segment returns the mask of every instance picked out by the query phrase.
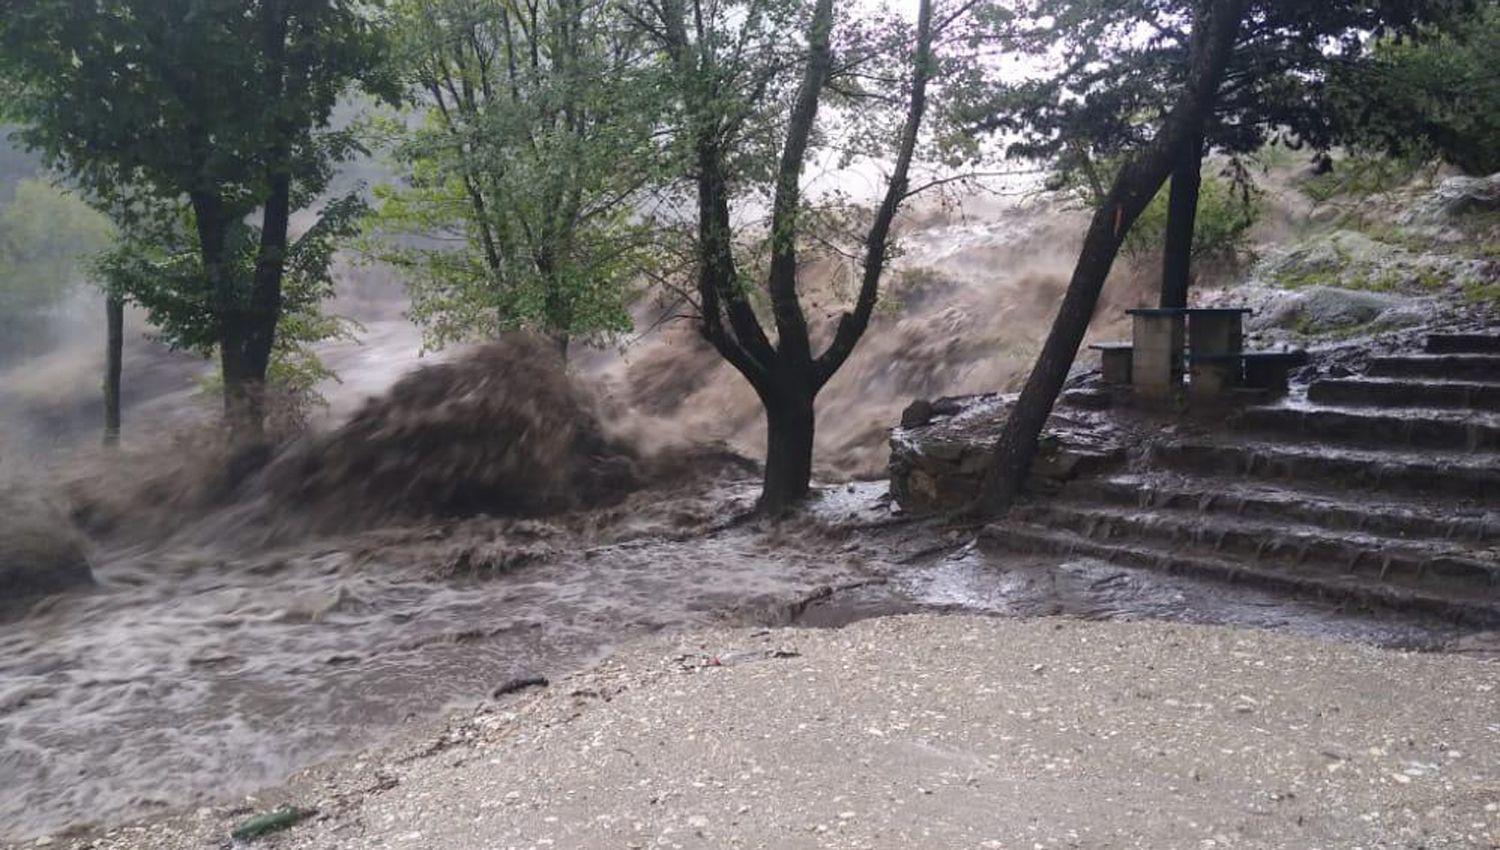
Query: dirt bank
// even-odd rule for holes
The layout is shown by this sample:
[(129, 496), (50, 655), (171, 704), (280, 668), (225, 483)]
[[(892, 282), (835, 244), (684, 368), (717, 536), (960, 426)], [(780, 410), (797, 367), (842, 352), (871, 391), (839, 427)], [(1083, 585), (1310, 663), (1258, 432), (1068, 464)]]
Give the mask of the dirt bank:
[[(281, 848), (729, 847), (948, 848), (1081, 847), (1500, 847), (1500, 664), (1478, 658), (1405, 653), (1254, 631), (1170, 624), (916, 616), (866, 621), (841, 630), (712, 630), (636, 643), (599, 666), (516, 696), (450, 726), (437, 740), (364, 755), (302, 774), (283, 790), (254, 800), (256, 809), (291, 801), (320, 813), (264, 844)], [(126, 850), (214, 846), (250, 809), (215, 808), (86, 839), (53, 839), (50, 846)]]

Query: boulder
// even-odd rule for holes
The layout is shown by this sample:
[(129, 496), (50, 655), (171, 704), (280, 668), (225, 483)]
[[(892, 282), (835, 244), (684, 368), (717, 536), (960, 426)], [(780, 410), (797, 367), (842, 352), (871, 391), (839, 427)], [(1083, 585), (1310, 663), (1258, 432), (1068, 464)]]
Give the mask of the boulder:
[(1402, 217), (1402, 223), (1410, 225), (1445, 225), (1467, 216), (1482, 213), (1500, 211), (1500, 172), (1486, 177), (1457, 176), (1444, 180)]
[(1268, 254), (1252, 273), (1252, 279), (1260, 283), (1287, 288), (1300, 288), (1317, 285), (1336, 286), (1362, 282), (1371, 268), (1388, 268), (1398, 260), (1399, 248), (1375, 240), (1357, 231), (1337, 230)]
[(17, 493), (0, 494), (0, 605), (36, 596), (61, 592), (90, 585), (94, 581), (81, 536), (61, 510), (41, 498)]
[[(1014, 398), (987, 394), (939, 399), (921, 409), (920, 424), (904, 424), (892, 431), (889, 471), (892, 495), (905, 512), (916, 514), (939, 513), (962, 509), (978, 495), (995, 443)], [(1048, 422), (1027, 486), (1032, 492), (1053, 492), (1068, 480), (1117, 466), (1124, 459), (1124, 449), (1114, 425), (1100, 413), (1070, 409), (1054, 411)]]
[(1317, 236), (1281, 249), (1269, 251), (1253, 270), (1248, 283), (1253, 287), (1300, 290), (1322, 287), (1337, 289), (1415, 295), (1435, 295), (1492, 279), (1492, 264), (1484, 258), (1468, 257), (1441, 250), (1419, 250), (1414, 247), (1420, 240), (1399, 244), (1377, 240), (1357, 231), (1340, 230)]
[(1410, 299), (1392, 294), (1319, 286), (1287, 292), (1267, 304), (1250, 322), (1251, 329), (1282, 328), (1313, 335), (1348, 329), (1375, 323), (1388, 327), (1401, 325), (1403, 316), (1419, 322), (1422, 314), (1411, 309)]

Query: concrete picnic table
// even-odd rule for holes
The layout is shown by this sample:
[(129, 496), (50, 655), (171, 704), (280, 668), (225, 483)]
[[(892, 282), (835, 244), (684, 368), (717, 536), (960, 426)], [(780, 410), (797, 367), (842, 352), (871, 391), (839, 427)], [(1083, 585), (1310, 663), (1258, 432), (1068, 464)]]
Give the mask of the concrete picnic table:
[(1104, 378), (1108, 383), (1131, 383), (1136, 394), (1149, 398), (1168, 398), (1181, 388), (1185, 370), (1190, 375), (1189, 387), (1194, 396), (1214, 398), (1235, 387), (1246, 386), (1268, 389), (1284, 389), (1288, 370), (1305, 361), (1305, 352), (1245, 352), (1244, 347), (1243, 319), (1252, 310), (1242, 307), (1219, 307), (1211, 308), (1138, 308), (1125, 311), (1133, 320), (1131, 343), (1096, 343), (1089, 347), (1101, 351)]

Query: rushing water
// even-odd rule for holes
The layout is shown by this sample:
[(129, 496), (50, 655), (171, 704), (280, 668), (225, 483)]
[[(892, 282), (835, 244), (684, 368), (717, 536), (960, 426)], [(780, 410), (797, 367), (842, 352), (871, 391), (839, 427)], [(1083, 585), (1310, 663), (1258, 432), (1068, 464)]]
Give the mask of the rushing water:
[(749, 505), (754, 483), (742, 481), (695, 497), (666, 498), (590, 534), (542, 524), (484, 521), (343, 539), (242, 561), (221, 559), (210, 549), (124, 554), (102, 564), (96, 592), (54, 598), (0, 629), (0, 836), (20, 839), (82, 822), (104, 822), (274, 783), (298, 767), (376, 740), (404, 722), (483, 699), (496, 686), (518, 676), (556, 673), (594, 659), (624, 638), (714, 621), (835, 625), (865, 616), (920, 610), (982, 612), (1008, 616), (1064, 614), (1094, 618), (1160, 618), (1272, 628), (1387, 645), (1440, 648), (1457, 637), (1449, 626), (1409, 618), (1370, 618), (1262, 592), (1082, 560), (994, 554), (965, 534), (926, 524), (893, 522), (879, 483), (826, 490), (807, 520), (782, 526), (707, 527), (703, 516), (730, 516)]
[[(879, 484), (825, 491), (809, 520), (775, 528), (714, 525), (747, 505), (753, 483), (638, 499), (626, 512), (549, 524), (486, 521), (370, 533), (263, 554), (202, 532), (187, 543), (104, 553), (96, 560), (97, 589), (44, 600), (22, 618), (0, 622), (0, 841), (35, 836), (78, 823), (107, 822), (277, 782), (295, 768), (378, 740), (402, 724), (480, 699), (514, 676), (553, 673), (584, 663), (632, 636), (724, 619), (833, 625), (866, 615), (917, 610), (966, 610), (1013, 616), (1157, 617), (1274, 628), (1403, 646), (1442, 647), (1455, 636), (1441, 625), (1405, 620), (1374, 622), (1324, 606), (1089, 561), (1002, 556), (970, 543), (971, 534), (920, 524), (893, 524)], [(1009, 207), (938, 213), (911, 223), (905, 263), (915, 273), (888, 288), (893, 311), (881, 310), (860, 349), (821, 396), (818, 459), (833, 476), (875, 472), (884, 466), (886, 429), (910, 398), (1003, 387), (1029, 364), (1071, 262), (1069, 212)], [(575, 358), (574, 370), (603, 379), (637, 436), (684, 435), (752, 450), (760, 440), (761, 413), (749, 387), (680, 329), (634, 346), (624, 357)], [(78, 333), (73, 347), (0, 373), (0, 415), (26, 443), (95, 438), (99, 347), (93, 335)], [(335, 344), (322, 352), (345, 382), (328, 392), (334, 422), (410, 367), (421, 345), (397, 295), (377, 294), (345, 311), (364, 321), (363, 345)], [(192, 416), (199, 362), (169, 357), (133, 331), (127, 362), (126, 442), (140, 423)], [(838, 291), (831, 274), (806, 282), (813, 291)], [(1115, 285), (1109, 297), (1130, 304), (1131, 287)], [(825, 333), (837, 311), (810, 318)]]
[[(22, 619), (0, 625), (0, 838), (53, 831), (70, 823), (109, 820), (197, 797), (250, 790), (346, 747), (368, 742), (405, 720), (478, 699), (514, 675), (556, 672), (583, 663), (624, 637), (716, 619), (736, 611), (773, 618), (778, 606), (854, 572), (851, 565), (814, 532), (806, 546), (749, 531), (696, 535), (689, 539), (658, 534), (596, 545), (572, 535), (526, 542), (549, 528), (527, 524), (519, 535), (498, 522), (423, 532), (384, 546), (385, 538), (267, 556), (250, 561), (225, 560), (212, 550), (139, 553), (110, 558), (97, 568), (98, 590), (51, 599)], [(451, 562), (453, 550), (521, 552), (536, 560), (495, 577), (436, 576), (419, 561)]]

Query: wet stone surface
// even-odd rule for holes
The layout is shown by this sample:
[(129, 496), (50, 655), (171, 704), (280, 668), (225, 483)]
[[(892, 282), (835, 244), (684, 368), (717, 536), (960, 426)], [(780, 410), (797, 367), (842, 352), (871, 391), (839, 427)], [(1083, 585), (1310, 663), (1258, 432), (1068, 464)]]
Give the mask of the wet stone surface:
[[(1362, 350), (1361, 345), (1318, 354), (1278, 400), (1250, 399), (1212, 411), (1192, 404), (1182, 412), (1155, 411), (1137, 404), (1112, 404), (1083, 411), (1071, 402), (1098, 381), (1083, 375), (1049, 422), (1042, 459), (1024, 501), (986, 532), (989, 540), (1018, 554), (1038, 553), (1250, 584), (1303, 599), (1329, 599), (1374, 611), (1419, 611), (1489, 629), (1500, 622), (1500, 419), (1491, 398), (1500, 390), (1500, 332), (1469, 328), (1404, 339), (1405, 350)], [(934, 406), (938, 416), (893, 432), (892, 492), (903, 507), (919, 513), (953, 510), (977, 492), (989, 447), (1005, 421), (1006, 401), (995, 397), (969, 397)], [(1444, 377), (1457, 363), (1465, 370)]]

